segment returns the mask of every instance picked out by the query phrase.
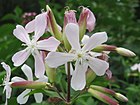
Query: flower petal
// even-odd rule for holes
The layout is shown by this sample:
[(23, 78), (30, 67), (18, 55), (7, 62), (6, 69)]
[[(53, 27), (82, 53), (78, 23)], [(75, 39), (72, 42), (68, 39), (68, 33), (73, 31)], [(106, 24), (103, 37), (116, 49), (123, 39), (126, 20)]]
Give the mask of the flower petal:
[(47, 14), (45, 13), (44, 13), (37, 15), (35, 18), (35, 37), (34, 35), (35, 40), (38, 40), (45, 32), (47, 25), (47, 19), (46, 21), (47, 17)]
[(90, 67), (95, 73), (96, 75), (100, 76), (104, 75), (106, 71), (109, 67), (109, 64), (105, 61), (98, 59), (99, 58), (88, 57), (87, 60), (88, 58), (88, 63)]
[(35, 76), (38, 78), (42, 78), (40, 77), (44, 76), (45, 71), (45, 67), (42, 56), (41, 55), (38, 50), (35, 50), (33, 54), (32, 55), (34, 56), (35, 62)]
[(27, 48), (18, 52), (13, 55), (12, 60), (14, 62), (14, 66), (19, 66), (23, 64), (28, 58), (30, 54), (30, 50), (28, 50)]
[(43, 99), (43, 94), (41, 93), (35, 93), (34, 95), (36, 102), (37, 103), (41, 103)]
[(31, 69), (28, 65), (24, 64), (21, 68), (24, 73), (28, 79), (29, 81), (33, 81), (33, 74)]
[(28, 33), (33, 33), (31, 32), (35, 31), (35, 19), (31, 21), (26, 24), (25, 28)]
[(56, 50), (60, 43), (60, 41), (59, 41), (55, 38), (54, 37), (50, 37), (50, 38), (42, 40), (37, 42), (37, 48), (41, 50), (52, 51), (56, 51)]
[(94, 34), (89, 38), (89, 39), (87, 43), (83, 46), (82, 50), (85, 51), (89, 51), (96, 47), (96, 46), (100, 45), (105, 42), (107, 41), (108, 37), (107, 38), (107, 33), (105, 32), (99, 32)]
[(74, 54), (67, 53), (55, 52), (52, 52), (48, 53), (48, 54), (46, 58), (46, 63), (47, 63), (49, 67), (55, 68), (68, 62), (73, 60), (75, 56)]
[(86, 74), (85, 74), (87, 70), (88, 66), (86, 63), (79, 64), (81, 63), (78, 61), (76, 61), (76, 64), (75, 71), (73, 71), (73, 73), (71, 81), (71, 86), (74, 90), (78, 91), (76, 90), (80, 90), (84, 89), (84, 88), (86, 84)]
[(37, 80), (35, 81), (44, 82), (48, 82), (48, 77), (44, 75), (44, 76), (40, 78)]
[(0, 63), (2, 64), (2, 66), (6, 71), (6, 81), (10, 81), (11, 71), (11, 69), (9, 65), (8, 65), (4, 62)]
[[(32, 89), (27, 89), (21, 93), (17, 98), (17, 102), (20, 104), (24, 104), (28, 101), (29, 95), (27, 95), (31, 90)], [(25, 96), (26, 95), (28, 96)]]
[(84, 46), (88, 41), (90, 37), (88, 35), (84, 35), (81, 41)]
[(95, 26), (95, 24), (96, 19), (93, 13), (87, 8), (86, 8), (88, 11), (87, 24), (87, 28), (90, 33), (94, 28)]
[(12, 78), (11, 81), (11, 82), (15, 82), (26, 81), (26, 80), (20, 77), (16, 76)]
[(110, 79), (112, 78), (112, 73), (108, 68), (106, 71), (107, 78)]
[(77, 50), (80, 49), (79, 36), (79, 26), (77, 24), (73, 23), (68, 23), (66, 26), (65, 31), (67, 39), (69, 42), (72, 48), (73, 49)]
[(136, 64), (132, 66), (131, 65), (131, 70), (132, 70), (134, 71), (138, 69), (138, 65), (140, 64)]
[(14, 29), (13, 33), (15, 37), (19, 39), (21, 41), (25, 43), (30, 43), (30, 39), (28, 34), (24, 28), (23, 26), (19, 25), (18, 26), (17, 24), (16, 29)]
[(8, 100), (11, 96), (12, 88), (11, 87), (7, 85), (6, 88), (6, 98), (8, 98)]

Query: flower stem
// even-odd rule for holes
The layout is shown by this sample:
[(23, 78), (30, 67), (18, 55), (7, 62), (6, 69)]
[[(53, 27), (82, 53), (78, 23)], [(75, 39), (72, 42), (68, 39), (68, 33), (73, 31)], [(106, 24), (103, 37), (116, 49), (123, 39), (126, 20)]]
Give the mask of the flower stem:
[(70, 64), (69, 61), (67, 67), (68, 65), (67, 69), (68, 67), (67, 72), (67, 84), (68, 82), (67, 89), (67, 103), (70, 103), (71, 99), (70, 98), (70, 87), (71, 81), (70, 68)]

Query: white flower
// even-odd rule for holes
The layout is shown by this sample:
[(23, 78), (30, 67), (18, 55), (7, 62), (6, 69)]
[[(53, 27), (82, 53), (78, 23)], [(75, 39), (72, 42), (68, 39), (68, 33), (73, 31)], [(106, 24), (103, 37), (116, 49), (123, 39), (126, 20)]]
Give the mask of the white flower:
[[(22, 45), (27, 46), (25, 49), (18, 52), (12, 57), (12, 61), (14, 62), (14, 66), (19, 66), (23, 64), (28, 58), (31, 54), (32, 54), (35, 60), (35, 76), (38, 78), (43, 76), (45, 72), (45, 68), (43, 60), (41, 55), (39, 51), (40, 50), (51, 51), (55, 51), (60, 43), (58, 40), (53, 37), (50, 37), (50, 38), (38, 41), (39, 38), (44, 34), (46, 27), (47, 23), (46, 18), (46, 13), (43, 13), (39, 15), (34, 19), (34, 28), (35, 30), (34, 35), (32, 39), (30, 39), (30, 37), (26, 30), (25, 30), (23, 26), (19, 25), (17, 25), (15, 31), (14, 29), (13, 33), (15, 36), (17, 38), (25, 44)], [(32, 28), (33, 26), (32, 25), (28, 25), (28, 29), (30, 27)], [(31, 28), (30, 31), (31, 33)]]
[[(20, 104), (24, 104), (28, 101), (29, 95), (26, 95), (34, 89), (27, 89), (21, 93), (17, 98), (17, 102)], [(30, 67), (28, 65), (24, 64), (21, 68), (24, 73), (26, 76), (28, 80), (29, 81), (33, 81), (33, 76), (32, 71)], [(41, 103), (43, 99), (43, 94), (41, 93), (34, 93), (34, 96), (37, 103)], [(13, 83), (14, 82), (26, 81), (26, 80), (20, 77), (16, 77), (18, 76), (12, 78)], [(48, 78), (45, 76), (43, 76), (37, 80), (35, 81), (46, 82), (48, 81)]]
[(3, 94), (6, 90), (6, 100), (5, 105), (7, 105), (7, 98), (8, 100), (11, 96), (12, 88), (9, 86), (11, 85), (10, 78), (11, 74), (11, 70), (10, 66), (3, 62), (1, 63), (3, 67), (6, 71), (6, 77), (3, 83), (4, 86), (5, 84), (3, 92)]
[(85, 73), (86, 73), (88, 66), (96, 73), (96, 75), (100, 76), (104, 75), (106, 71), (109, 67), (109, 64), (105, 61), (101, 60), (97, 58), (96, 57), (100, 54), (95, 53), (95, 55), (91, 55), (90, 52), (93, 49), (97, 46), (102, 44), (103, 43), (107, 41), (107, 35), (105, 32), (101, 32), (93, 34), (85, 45), (81, 48), (79, 41), (79, 27), (78, 25), (73, 23), (70, 23), (66, 25), (65, 32), (67, 39), (69, 42), (72, 48), (71, 51), (71, 53), (53, 52), (50, 52), (46, 58), (46, 63), (51, 67), (57, 67), (64, 64), (68, 62), (75, 61), (76, 61), (75, 65), (75, 69), (73, 72), (72, 78), (71, 81), (71, 85), (74, 90), (81, 90), (85, 87), (86, 83), (86, 77)]
[(137, 63), (135, 64), (131, 67), (131, 70), (136, 71), (134, 70), (138, 70), (140, 73), (140, 62), (138, 65)]

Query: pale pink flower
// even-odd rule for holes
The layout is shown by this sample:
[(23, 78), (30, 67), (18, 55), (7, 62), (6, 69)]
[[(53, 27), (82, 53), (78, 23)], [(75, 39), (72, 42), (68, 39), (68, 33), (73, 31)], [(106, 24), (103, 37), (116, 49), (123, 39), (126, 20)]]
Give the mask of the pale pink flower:
[[(26, 95), (34, 89), (27, 89), (21, 93), (17, 98), (17, 102), (20, 104), (24, 104), (28, 101), (29, 97), (29, 95)], [(28, 65), (24, 64), (21, 68), (24, 73), (26, 76), (28, 81), (33, 81), (33, 76), (32, 71), (30, 67)], [(41, 93), (34, 93), (34, 96), (37, 103), (41, 103), (43, 99), (43, 94)], [(15, 77), (12, 78), (12, 81), (15, 82), (26, 81), (26, 80), (20, 77), (15, 76)], [(48, 78), (46, 76), (42, 76), (42, 77), (35, 81), (42, 82), (48, 82)]]
[(100, 55), (96, 53), (92, 55), (91, 56), (90, 51), (96, 47), (96, 46), (100, 45), (105, 42), (107, 41), (107, 35), (105, 32), (101, 32), (93, 34), (85, 45), (81, 48), (79, 40), (79, 27), (78, 25), (73, 23), (70, 23), (66, 25), (65, 31), (67, 39), (69, 42), (72, 48), (70, 52), (71, 53), (54, 52), (50, 52), (46, 58), (46, 62), (50, 67), (54, 68), (64, 64), (68, 62), (75, 61), (76, 61), (75, 65), (75, 69), (73, 72), (71, 81), (71, 85), (74, 90), (81, 90), (85, 87), (86, 83), (86, 76), (85, 74), (87, 70), (88, 66), (96, 73), (96, 75), (100, 76), (104, 75), (109, 66), (109, 64), (105, 61), (99, 59), (96, 57)]
[(11, 70), (10, 66), (3, 62), (1, 63), (3, 67), (6, 71), (6, 78), (4, 80), (3, 85), (6, 85), (4, 87), (3, 94), (6, 90), (6, 100), (5, 105), (7, 105), (7, 98), (8, 100), (11, 96), (12, 88), (9, 86), (11, 85), (10, 78), (11, 74)]
[[(39, 38), (44, 34), (46, 27), (47, 22), (45, 17), (46, 15), (47, 14), (43, 13), (39, 15), (34, 19), (34, 26), (30, 25), (27, 26), (30, 27), (28, 31), (28, 32), (32, 32), (35, 29), (33, 37), (30, 40), (30, 37), (26, 30), (25, 30), (23, 26), (19, 25), (16, 26), (16, 29), (14, 29), (13, 33), (15, 36), (17, 38), (25, 44), (22, 45), (27, 46), (25, 49), (18, 52), (12, 57), (12, 61), (14, 62), (14, 66), (19, 66), (23, 64), (28, 58), (31, 54), (32, 54), (35, 60), (35, 76), (38, 77), (38, 78), (43, 76), (45, 71), (45, 68), (43, 60), (41, 55), (39, 51), (40, 50), (51, 51), (55, 51), (59, 45), (61, 43), (58, 40), (53, 37), (50, 37), (50, 38), (38, 41)], [(34, 28), (34, 29), (31, 28), (35, 27)]]

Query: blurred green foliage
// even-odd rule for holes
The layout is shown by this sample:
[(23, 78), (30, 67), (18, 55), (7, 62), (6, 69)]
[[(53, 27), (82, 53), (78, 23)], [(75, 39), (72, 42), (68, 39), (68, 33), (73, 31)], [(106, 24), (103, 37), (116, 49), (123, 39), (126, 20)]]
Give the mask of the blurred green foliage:
[[(136, 72), (138, 74), (137, 76), (131, 75), (130, 67), (135, 63), (139, 63), (140, 61), (139, 56), (140, 58), (140, 47), (139, 49), (140, 41), (140, 13), (139, 15), (140, 7), (140, 1), (136, 0), (29, 0), (1, 0), (0, 3), (0, 62), (4, 61), (5, 62), (12, 66), (11, 58), (13, 54), (21, 49), (21, 43), (13, 36), (12, 32), (17, 24), (22, 24), (23, 19), (22, 16), (25, 12), (30, 12), (35, 11), (33, 12), (40, 13), (41, 9), (45, 9), (47, 3), (52, 9), (56, 18), (57, 22), (62, 26), (64, 17), (65, 7), (68, 6), (72, 9), (77, 10), (77, 17), (79, 16), (81, 9), (76, 9), (80, 6), (88, 7), (92, 10), (95, 15), (97, 20), (95, 29), (92, 33), (100, 31), (105, 31), (108, 33), (109, 39), (107, 43), (113, 45), (124, 47), (130, 49), (136, 53), (137, 57), (131, 58), (123, 57), (114, 53), (110, 53), (110, 69), (113, 73), (113, 77), (111, 80), (107, 80), (104, 78), (96, 78), (93, 84), (95, 84), (107, 87), (116, 90), (116, 91), (124, 94), (128, 97), (129, 101), (128, 103), (121, 103), (121, 105), (140, 105), (140, 77), (140, 73)], [(104, 104), (93, 98), (86, 92), (85, 94), (79, 97), (73, 105), (104, 105)], [(65, 79), (63, 73), (60, 69), (58, 72), (57, 81), (58, 84), (61, 83), (59, 87), (60, 89), (66, 86)], [(0, 100), (0, 104), (4, 103), (5, 98), (2, 92), (3, 87), (0, 87)], [(0, 65), (0, 83), (2, 83), (2, 79), (5, 72)], [(16, 105), (16, 96), (18, 95), (14, 95), (9, 101), (11, 104)], [(13, 72), (13, 75), (20, 75), (21, 71), (16, 68), (16, 73)], [(34, 105), (38, 105), (40, 104), (32, 103), (34, 101), (32, 97), (28, 104)], [(40, 105), (51, 105), (47, 100)], [(26, 62), (33, 66), (31, 58)], [(20, 93), (20, 90), (14, 90), (14, 93)], [(54, 105), (60, 105), (58, 104), (51, 104)], [(65, 89), (62, 91), (66, 91)]]

